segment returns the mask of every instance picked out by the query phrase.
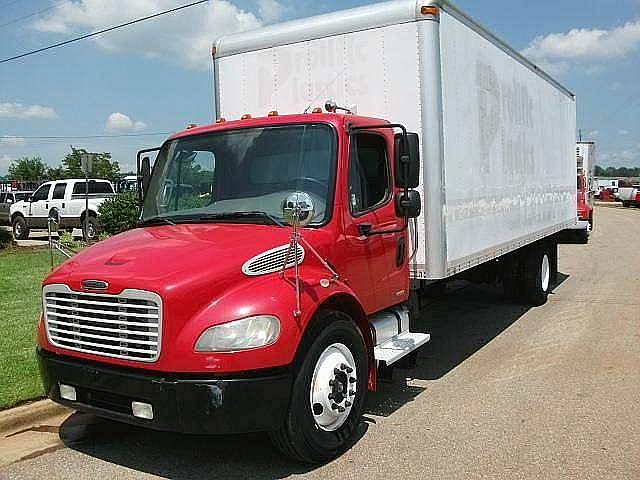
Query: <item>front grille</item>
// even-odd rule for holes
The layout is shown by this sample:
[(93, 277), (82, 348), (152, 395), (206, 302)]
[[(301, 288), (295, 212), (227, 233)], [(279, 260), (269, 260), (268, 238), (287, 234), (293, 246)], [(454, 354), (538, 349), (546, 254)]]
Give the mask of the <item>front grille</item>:
[(72, 291), (65, 285), (48, 285), (43, 288), (43, 306), (45, 314), (45, 324), (48, 337), (52, 344), (58, 347), (81, 352), (130, 360), (150, 362), (154, 361), (159, 357), (161, 334), (161, 300), (157, 294), (139, 290), (124, 290), (120, 295), (97, 294)]

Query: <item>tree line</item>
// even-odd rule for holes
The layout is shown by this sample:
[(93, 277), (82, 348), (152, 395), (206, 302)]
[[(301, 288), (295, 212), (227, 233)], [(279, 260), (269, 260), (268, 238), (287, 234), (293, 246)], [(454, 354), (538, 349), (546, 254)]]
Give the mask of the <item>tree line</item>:
[(91, 177), (107, 179), (113, 182), (117, 180), (120, 175), (120, 167), (118, 162), (113, 160), (110, 152), (96, 153), (89, 152), (85, 149), (81, 148), (74, 148), (72, 145), (71, 152), (66, 155), (59, 166), (53, 167), (46, 165), (40, 157), (25, 157), (13, 160), (8, 168), (7, 180), (13, 180), (34, 182), (38, 182), (70, 178), (84, 178), (84, 174), (81, 169), (81, 154), (92, 153), (94, 156)]
[(640, 167), (606, 167), (606, 168), (596, 165), (594, 171), (594, 175), (597, 177), (640, 177)]

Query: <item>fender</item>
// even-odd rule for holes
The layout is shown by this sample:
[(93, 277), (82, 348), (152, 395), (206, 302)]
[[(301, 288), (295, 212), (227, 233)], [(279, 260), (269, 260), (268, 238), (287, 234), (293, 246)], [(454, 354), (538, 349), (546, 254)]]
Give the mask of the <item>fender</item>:
[[(212, 371), (226, 373), (257, 370), (266, 368), (287, 367), (293, 363), (303, 336), (319, 308), (340, 309), (351, 316), (361, 330), (370, 358), (370, 371), (374, 372), (372, 379), (375, 383), (375, 362), (373, 358), (373, 341), (367, 318), (356, 296), (349, 286), (341, 281), (332, 282), (324, 288), (319, 281), (329, 277), (325, 269), (319, 266), (302, 264), (300, 268), (301, 298), (301, 313), (299, 317), (293, 316), (296, 305), (293, 269), (287, 269), (283, 277), (279, 272), (259, 277), (249, 278), (210, 302), (185, 323), (166, 352), (171, 357), (168, 363), (178, 371)], [(280, 321), (280, 335), (275, 343), (268, 346), (244, 351), (207, 353), (194, 351), (195, 344), (202, 333), (210, 327), (254, 315), (276, 315)]]

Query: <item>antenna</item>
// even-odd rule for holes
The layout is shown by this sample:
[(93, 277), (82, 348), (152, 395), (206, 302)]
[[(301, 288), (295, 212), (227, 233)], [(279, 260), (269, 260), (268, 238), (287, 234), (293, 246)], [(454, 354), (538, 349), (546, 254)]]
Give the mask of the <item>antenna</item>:
[(582, 142), (582, 129), (579, 129), (579, 141)]

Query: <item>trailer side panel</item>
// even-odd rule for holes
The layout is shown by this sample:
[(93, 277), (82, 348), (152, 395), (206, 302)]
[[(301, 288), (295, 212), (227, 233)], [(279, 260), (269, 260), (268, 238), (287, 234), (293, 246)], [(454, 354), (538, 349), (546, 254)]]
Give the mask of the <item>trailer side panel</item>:
[(575, 222), (575, 99), (525, 66), (479, 31), (444, 10), (440, 20), (442, 70), (444, 146), (444, 182), (445, 202), (442, 213), (445, 221), (448, 276), (560, 230)]

